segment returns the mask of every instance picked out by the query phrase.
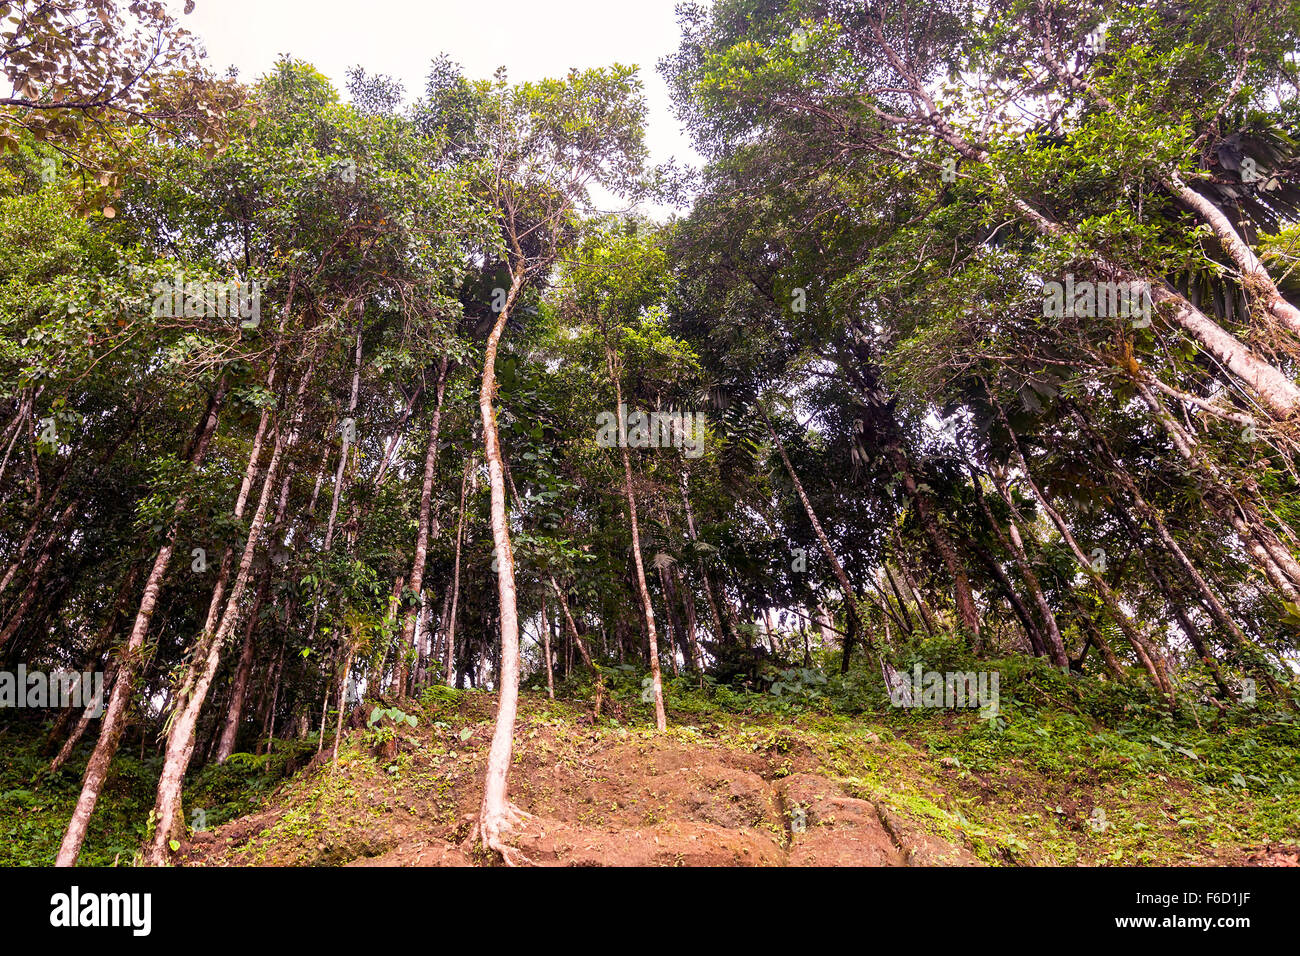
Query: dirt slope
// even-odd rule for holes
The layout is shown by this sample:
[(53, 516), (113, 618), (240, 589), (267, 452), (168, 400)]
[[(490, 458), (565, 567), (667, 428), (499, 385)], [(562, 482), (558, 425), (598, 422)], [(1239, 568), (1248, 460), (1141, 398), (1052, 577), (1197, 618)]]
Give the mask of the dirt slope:
[[(881, 800), (852, 795), (796, 737), (778, 738), (765, 747), (680, 726), (663, 737), (625, 728), (597, 727), (554, 716), (555, 704), (525, 699), (510, 793), (517, 806), (531, 815), (511, 838), (523, 861), (538, 865), (739, 865), (743, 866), (979, 864), (959, 834), (941, 835)], [(491, 699), (467, 695), (452, 712), (423, 717), (416, 728), (404, 728), (388, 747), (363, 728), (350, 731), (336, 768), (317, 761), (278, 792), (263, 811), (193, 837), (179, 855), (187, 865), (474, 865), (486, 862), (465, 842), (480, 799), (483, 765), (491, 734)]]

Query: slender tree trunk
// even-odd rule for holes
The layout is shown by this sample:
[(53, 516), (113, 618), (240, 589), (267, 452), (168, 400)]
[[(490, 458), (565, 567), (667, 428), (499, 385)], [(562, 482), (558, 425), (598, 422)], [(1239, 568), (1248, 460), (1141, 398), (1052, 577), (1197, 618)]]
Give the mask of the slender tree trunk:
[[(437, 470), (440, 429), (448, 365), (448, 357), (444, 354), (440, 362), (436, 391), (436, 401), (426, 453), (419, 511), (416, 545), (409, 580), (409, 589), (418, 595), (422, 592), (430, 538), (438, 535), (438, 521), (436, 510), (432, 506), (432, 492)], [(399, 649), (403, 653), (408, 646), (413, 646), (418, 606), (409, 610), (404, 618)], [(406, 682), (406, 659), (404, 653), (399, 658), (396, 681), (399, 695), (404, 694)]]
[(542, 647), (546, 668), (548, 697), (554, 701), (554, 679), (551, 655), (551, 631), (549, 619), (547, 615), (545, 595), (543, 594), (540, 600)]
[[(571, 656), (573, 644), (577, 646), (585, 664), (595, 674), (596, 690), (596, 699), (594, 705), (594, 716), (599, 719), (604, 695), (604, 686), (603, 675), (592, 659), (585, 641), (579, 633), (566, 598), (553, 576), (547, 575), (561, 609), (569, 637), (569, 651)], [(571, 667), (571, 661), (566, 669), (566, 676)]]
[(401, 441), (401, 437), (406, 425), (409, 420), (424, 389), (423, 381), (413, 392), (394, 430), (385, 446), (385, 453), (374, 478), (374, 485), (377, 489), (382, 485), (387, 475), (394, 454)]
[(269, 569), (264, 575), (248, 619), (239, 661), (231, 684), (230, 699), (215, 757), (217, 764), (223, 763), (232, 755), (237, 738), (247, 686), (252, 671), (255, 646), (254, 636), (259, 620), (259, 615), (269, 588), (270, 573)]
[[(303, 398), (315, 369), (316, 356), (314, 352), (309, 358), (292, 399), (293, 410), (287, 436), (278, 421), (275, 428), (275, 441), (234, 583), (215, 632), (208, 625), (196, 643), (189, 668), (177, 693), (166, 744), (154, 811), (155, 831), (143, 852), (146, 865), (161, 865), (166, 861), (168, 842), (178, 830), (183, 833), (184, 821), (178, 818), (183, 780), (194, 749), (194, 734), (198, 719), (220, 661), (221, 652), (238, 622), (241, 601), (251, 574), (254, 556), (262, 540), (281, 462), (286, 450), (295, 444), (304, 408)], [(250, 458), (250, 467), (236, 507), (240, 515), (252, 483), (251, 470), (255, 459)]]
[[(911, 615), (907, 607), (907, 603), (898, 587), (895, 576), (886, 564), (881, 566), (880, 573), (884, 578), (897, 603), (903, 623), (906, 627), (907, 633), (912, 634), (915, 628)], [(927, 616), (923, 616), (923, 625), (927, 633), (933, 637), (936, 632), (933, 620)], [(921, 610), (918, 603), (918, 612)], [(912, 592), (915, 596), (915, 588)]]
[(453, 686), (455, 678), (455, 638), (460, 580), (461, 552), (462, 547), (467, 483), (474, 464), (473, 454), (468, 459), (462, 478), (460, 493), (460, 502), (453, 567), (452, 600), (446, 631), (446, 671), (445, 678), (447, 686)]
[[(783, 444), (760, 403), (758, 407), (769, 435), (778, 451), (823, 552), (843, 592), (846, 603), (851, 612), (851, 617), (864, 626), (867, 619), (851, 586), (844, 568), (836, 556), (798, 476), (794, 469)], [(846, 669), (850, 653), (854, 629), (850, 628), (850, 636), (846, 637), (841, 669)], [(868, 645), (879, 657), (879, 653), (868, 641)]]
[(499, 343), (512, 309), (523, 287), (525, 274), (522, 262), (515, 273), (503, 307), (490, 333), (485, 350), (484, 369), (479, 398), (485, 455), (489, 476), (491, 507), (491, 526), (496, 557), (501, 647), (501, 663), (497, 713), (493, 737), (488, 756), (484, 792), (477, 829), (482, 844), (486, 849), (498, 852), (507, 863), (511, 863), (513, 854), (505, 842), (506, 833), (522, 814), (507, 801), (508, 774), (513, 748), (513, 731), (517, 709), (519, 678), (519, 631), (513, 557), (506, 512), (504, 476), (494, 404), (496, 389), (495, 363)]
[(999, 586), (1016, 616), (1020, 620), (1032, 652), (1037, 656), (1047, 656), (1047, 649), (1042, 636), (1027, 608), (1015, 590), (1005, 572), (993, 555), (980, 545), (972, 542), (971, 549), (980, 559)]
[[(994, 486), (1008, 508), (1007, 542), (1022, 579), (1029, 589), (1045, 629), (1045, 636), (1049, 655), (1056, 666), (1068, 666), (1068, 660), (1056, 617), (1046, 597), (1039, 580), (1034, 571), (1017, 524), (1015, 504), (1004, 479), (996, 475), (991, 475)], [(1001, 530), (992, 516), (991, 511), (986, 510), (986, 515), (995, 529), (1001, 534)], [(982, 492), (977, 491), (977, 495), (982, 497)]]
[(272, 692), (263, 722), (260, 736), (265, 737), (265, 742), (262, 753), (270, 753), (272, 749), (276, 708), (278, 704), (282, 673), (284, 653), (287, 642), (287, 631), (282, 640), (279, 651), (272, 669)]
[[(696, 553), (696, 560), (714, 631), (716, 641), (721, 642), (727, 640), (727, 633), (724, 628), (706, 566), (697, 548)], [(690, 504), (687, 473), (683, 470), (681, 477), (680, 488), (688, 534), (693, 545), (698, 545), (698, 538), (694, 522), (693, 512)], [(739, 635), (735, 635), (737, 642)]]
[[(661, 732), (666, 731), (666, 716), (663, 700), (662, 680), (660, 670), (656, 627), (641, 554), (637, 507), (633, 486), (625, 423), (620, 414), (619, 419), (619, 440), (624, 473), (624, 489), (629, 511), (631, 538), (637, 585), (647, 631), (652, 692), (657, 730)], [(615, 386), (617, 409), (623, 409), (620, 375), (614, 364), (612, 347), (607, 345), (606, 357), (608, 370)]]
[[(345, 426), (341, 432), (341, 443), (338, 463), (333, 484), (331, 504), (322, 551), (327, 554), (331, 550), (343, 488), (353, 431)], [(354, 416), (358, 401), (362, 358), (364, 322), (364, 302), (358, 302), (358, 321), (356, 339), (354, 368), (347, 420), (355, 426)], [(318, 583), (314, 588), (313, 608), (311, 622), (308, 628), (308, 640), (314, 639), (322, 605)], [(322, 714), (318, 742), (318, 754), (323, 748), (331, 681), (326, 684), (322, 705)], [(335, 650), (329, 653), (331, 676), (337, 664)], [(313, 510), (316, 497), (313, 493)]]
[(1080, 604), (1076, 596), (1072, 594), (1070, 598), (1076, 610), (1079, 622), (1101, 653), (1107, 670), (1116, 681), (1124, 681), (1125, 675), (1121, 664), (1099, 628), (1095, 625), (1086, 611)]
[[(154, 561), (146, 582), (140, 606), (125, 647), (119, 657), (110, 701), (102, 717), (99, 737), (86, 769), (82, 789), (56, 859), (56, 866), (75, 866), (84, 841), (88, 825), (125, 726), (126, 711), (134, 685), (144, 641), (179, 534), (179, 517), (184, 514), (189, 496), (183, 493), (174, 506), (172, 526)], [(210, 400), (187, 457), (190, 468), (194, 469), (203, 461), (216, 428), (220, 410), (226, 397), (228, 386), (224, 376)]]
[[(0, 483), (2, 483), (14, 447), (23, 431), (23, 422), (29, 419), (36, 396), (31, 389), (26, 389), (17, 413), (11, 423), (12, 435), (8, 440), (3, 458), (0, 462)], [(8, 427), (5, 434), (8, 435)]]
[[(267, 470), (258, 504), (250, 524), (249, 534), (225, 611), (215, 633), (206, 632), (199, 639), (190, 670), (177, 695), (176, 708), (168, 735), (164, 762), (154, 810), (155, 831), (144, 852), (144, 859), (147, 865), (160, 865), (166, 861), (168, 842), (175, 832), (184, 776), (194, 749), (194, 732), (200, 712), (220, 660), (220, 652), (237, 623), (240, 602), (247, 585), (256, 551), (261, 542), (271, 495), (285, 443), (285, 436), (277, 425), (275, 446)], [(308, 376), (304, 375), (304, 388)]]
[(1109, 468), (1110, 477), (1132, 498), (1139, 513), (1153, 528), (1162, 544), (1175, 561), (1186, 579), (1198, 593), (1214, 620), (1231, 638), (1241, 653), (1250, 659), (1255, 669), (1275, 696), (1280, 696), (1281, 691), (1267, 664), (1256, 651), (1253, 644), (1227, 612), (1217, 596), (1175, 539), (1159, 514), (1146, 500), (1124, 466), (1120, 463), (1107, 442), (1093, 429), (1088, 421), (1077, 408), (1071, 408), (1072, 414), (1089, 437)]
[(1025, 482), (1036, 501), (1056, 527), (1082, 568), (1092, 580), (1112, 618), (1124, 633), (1151, 678), (1155, 688), (1173, 702), (1173, 689), (1158, 655), (1120, 605), (1119, 598), (1096, 570), (1060, 514), (1051, 506), (1034, 481), (1015, 435), (1000, 406), (996, 405), (1001, 422), (1010, 436), (1015, 457)]
[(670, 570), (670, 575), (673, 585), (674, 592), (680, 596), (685, 614), (685, 631), (693, 666), (699, 675), (702, 687), (705, 666), (698, 638), (696, 610), (693, 597), (690, 590), (685, 584), (679, 569), (675, 563)]
[(339, 705), (337, 715), (335, 733), (332, 745), (331, 762), (332, 767), (337, 764), (339, 749), (343, 728), (348, 682), (350, 678), (356, 649), (355, 641), (349, 635), (338, 693)]
[(679, 613), (676, 606), (676, 597), (671, 585), (667, 571), (664, 567), (659, 566), (658, 573), (667, 623), (666, 629), (670, 646), (670, 660), (675, 678), (680, 675), (677, 659), (677, 646), (681, 645), (684, 659), (689, 663), (689, 653), (686, 649), (684, 631)]
[[(1300, 566), (1281, 545), (1271, 549), (1266, 542), (1270, 534), (1256, 516), (1251, 515), (1251, 525), (1243, 515), (1245, 511), (1233, 497), (1220, 470), (1203, 455), (1197, 454), (1195, 441), (1174, 418), (1162, 401), (1143, 381), (1135, 383), (1139, 393), (1166, 432), (1178, 454), (1194, 468), (1206, 475), (1210, 481), (1207, 497), (1216, 505), (1216, 511), (1227, 519), (1251, 557), (1283, 599), (1295, 603), (1300, 602)], [(1287, 565), (1288, 558), (1294, 570)]]
[(886, 449), (891, 462), (902, 478), (904, 490), (915, 505), (918, 518), (953, 581), (954, 587), (954, 597), (960, 622), (973, 639), (978, 640), (980, 620), (965, 568), (950, 537), (935, 516), (928, 497), (922, 493), (913, 474), (911, 464), (901, 446), (896, 442), (890, 441)]

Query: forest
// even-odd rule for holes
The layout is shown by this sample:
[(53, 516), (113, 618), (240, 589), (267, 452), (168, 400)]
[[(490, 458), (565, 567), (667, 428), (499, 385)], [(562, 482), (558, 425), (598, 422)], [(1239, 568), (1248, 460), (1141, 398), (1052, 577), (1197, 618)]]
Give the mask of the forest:
[[(194, 0), (16, 0), (0, 3), (0, 764), (0, 865), (499, 864), (1127, 865), (1300, 863), (1300, 2), (1286, 0), (688, 0), (676, 8), (680, 42), (657, 62), (572, 69), (543, 80), (472, 74), (433, 44), (422, 89), (360, 64), (340, 84), (290, 53), (253, 78), (216, 70), (184, 22)], [(650, 160), (645, 77), (661, 76), (702, 163)]]

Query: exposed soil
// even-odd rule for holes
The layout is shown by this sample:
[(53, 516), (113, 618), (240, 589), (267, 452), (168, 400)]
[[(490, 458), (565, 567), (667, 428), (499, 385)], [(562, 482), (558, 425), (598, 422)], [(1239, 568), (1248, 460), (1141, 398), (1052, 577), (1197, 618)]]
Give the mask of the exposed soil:
[[(1187, 782), (1167, 777), (1145, 800), (1131, 800), (1085, 769), (1047, 773), (1016, 757), (987, 772), (974, 772), (952, 757), (930, 753), (912, 735), (832, 718), (810, 718), (797, 724), (755, 717), (674, 721), (667, 732), (591, 719), (587, 710), (528, 694), (522, 697), (510, 783), (510, 800), (527, 815), (508, 838), (520, 861), (539, 866), (924, 866), (1105, 864), (1132, 860), (1114, 851), (1159, 853), (1163, 864), (1297, 866), (1300, 849), (1290, 843), (1243, 844), (1210, 840), (1185, 827), (1198, 795)], [(471, 693), (418, 710), (419, 723), (368, 731), (364, 714), (354, 714), (336, 766), (320, 755), (267, 799), (262, 810), (192, 836), (176, 857), (184, 865), (466, 866), (495, 864), (469, 839), (480, 802), (485, 759), (492, 733), (495, 702), (490, 695)]]
[[(852, 796), (820, 769), (808, 748), (784, 746), (770, 754), (738, 751), (702, 737), (697, 741), (534, 721), (520, 726), (510, 789), (512, 802), (530, 815), (510, 836), (526, 861), (541, 866), (771, 866), (979, 864), (971, 851), (872, 801)], [(460, 734), (421, 727), (399, 735), (394, 773), (386, 771), (383, 745), (364, 750), (365, 731), (352, 731), (335, 769), (317, 760), (276, 795), (268, 809), (192, 837), (178, 856), (187, 865), (291, 864), (389, 866), (460, 866), (488, 863), (467, 840), (481, 796), (483, 762), (492, 732), (490, 720), (468, 722)]]

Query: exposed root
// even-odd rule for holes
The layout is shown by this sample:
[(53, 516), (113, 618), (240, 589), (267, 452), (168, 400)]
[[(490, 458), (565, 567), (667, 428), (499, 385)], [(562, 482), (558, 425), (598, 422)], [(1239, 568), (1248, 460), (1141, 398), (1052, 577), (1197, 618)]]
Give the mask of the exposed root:
[(507, 866), (531, 865), (532, 861), (517, 848), (507, 844), (506, 839), (510, 831), (529, 820), (534, 819), (534, 815), (520, 808), (508, 801), (502, 813), (483, 813), (473, 827), (469, 840), (470, 844), (480, 844), (489, 851), (497, 853)]

